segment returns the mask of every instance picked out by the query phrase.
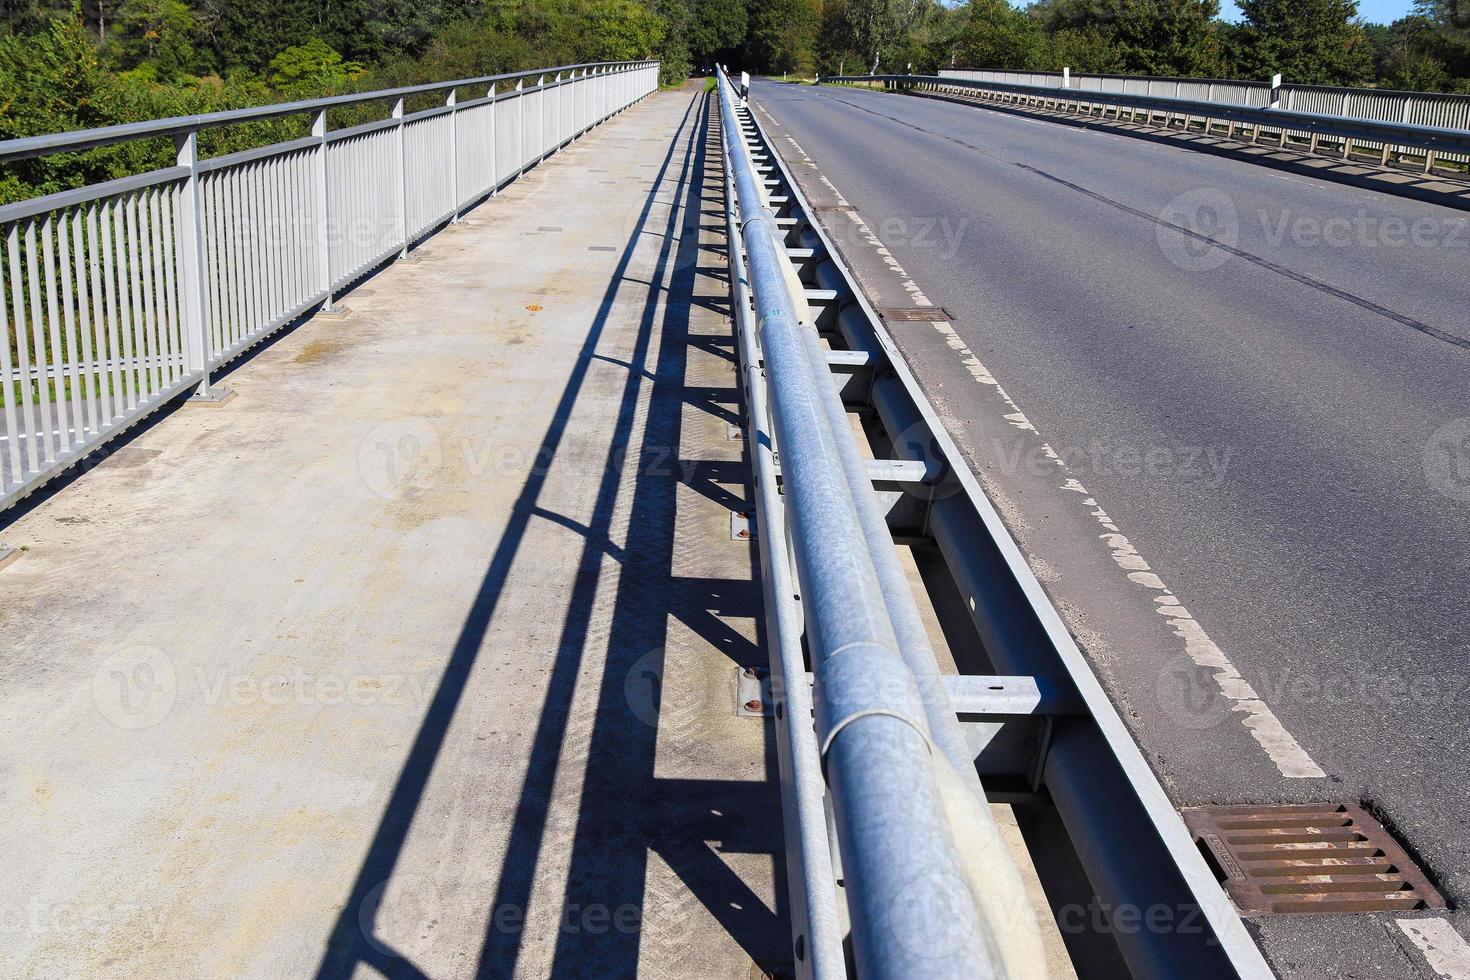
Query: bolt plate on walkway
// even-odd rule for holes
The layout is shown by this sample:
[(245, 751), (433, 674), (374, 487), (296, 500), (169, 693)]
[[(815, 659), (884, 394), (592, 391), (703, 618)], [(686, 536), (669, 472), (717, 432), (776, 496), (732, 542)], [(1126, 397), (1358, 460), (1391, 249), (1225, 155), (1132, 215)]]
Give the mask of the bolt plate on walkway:
[(741, 717), (770, 717), (772, 713), (772, 697), (769, 670), (765, 668), (749, 667), (736, 667), (736, 716)]
[(1184, 821), (1220, 877), (1227, 892), (1242, 912), (1260, 914), (1332, 914), (1446, 908), (1446, 902), (1399, 843), (1360, 805), (1328, 804), (1208, 807), (1184, 810)]
[(876, 311), (881, 318), (886, 321), (945, 322), (953, 321), (953, 317), (942, 307), (925, 307), (883, 308)]

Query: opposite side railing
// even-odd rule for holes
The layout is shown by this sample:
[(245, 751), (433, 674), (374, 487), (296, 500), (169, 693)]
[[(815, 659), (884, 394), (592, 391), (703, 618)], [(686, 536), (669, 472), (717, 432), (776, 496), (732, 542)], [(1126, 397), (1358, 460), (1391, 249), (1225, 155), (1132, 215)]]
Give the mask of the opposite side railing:
[(1107, 108), (1120, 112), (1127, 110), (1131, 120), (1141, 110), (1151, 121), (1155, 113), (1162, 115), (1166, 123), (1175, 119), (1227, 126), (1226, 136), (1233, 136), (1236, 127), (1249, 132), (1252, 142), (1270, 133), (1284, 146), (1288, 137), (1307, 140), (1314, 151), (1323, 138), (1342, 148), (1343, 156), (1349, 155), (1354, 145), (1379, 147), (1386, 162), (1389, 151), (1422, 154), (1427, 172), (1436, 159), (1470, 160), (1470, 130), (1448, 126), (1365, 118), (1276, 107), (1241, 104), (1126, 91), (1118, 92), (942, 76), (890, 75), (828, 76), (819, 81), (847, 83), (879, 83), (893, 89), (958, 94), (979, 94), (1056, 107), (1078, 107), (1078, 111)]
[[(1275, 104), (1280, 108), (1363, 119), (1408, 123), (1456, 129), (1470, 129), (1470, 95), (1283, 83), (1275, 86), (1266, 81), (1178, 77), (1130, 76), (1126, 75), (968, 69), (940, 69), (940, 77), (1074, 89), (1081, 93), (1094, 91), (1168, 96), (1184, 99), (1265, 107)], [(1385, 163), (1390, 155), (1410, 152), (1409, 148), (1373, 141), (1352, 144), (1357, 148), (1379, 150)], [(1445, 154), (1441, 158), (1465, 163), (1470, 158), (1463, 154)]]
[[(177, 165), (0, 207), (0, 396), (5, 424), (0, 446), (0, 510), (14, 503), (141, 418), (187, 392), (210, 398), (210, 374), (255, 344), (314, 309), (332, 310), (335, 298), (364, 274), (420, 241), (590, 128), (657, 89), (657, 61), (574, 65), (0, 142), (0, 163), (158, 137), (175, 140)], [(199, 133), (212, 128), (306, 115), (312, 122), (308, 137), (209, 159), (199, 156)], [(390, 118), (334, 131), (327, 126), (330, 111), (367, 103), (391, 103)], [(406, 114), (405, 99), (443, 94), (442, 106)]]

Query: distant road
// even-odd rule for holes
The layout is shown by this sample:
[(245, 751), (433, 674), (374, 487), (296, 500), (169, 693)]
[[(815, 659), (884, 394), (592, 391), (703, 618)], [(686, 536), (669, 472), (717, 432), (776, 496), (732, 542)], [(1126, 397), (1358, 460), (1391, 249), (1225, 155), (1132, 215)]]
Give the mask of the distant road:
[[(1121, 705), (1178, 803), (1366, 800), (1424, 860), (1454, 903), (1470, 902), (1470, 733), (1470, 232), (1464, 213), (1143, 140), (924, 98), (759, 81), (751, 93), (777, 144), (879, 306), (913, 306), (916, 293), (953, 314), (952, 335), (924, 324), (893, 322), (891, 328)], [(1275, 920), (1266, 947), (1298, 956), (1301, 976), (1356, 960), (1395, 976), (1424, 961), (1409, 954), (1384, 965), (1385, 931), (1354, 926), (1331, 936)], [(1190, 703), (1202, 660), (1206, 684), (1220, 674), (1230, 694)], [(1036, 448), (1045, 443), (1068, 464), (1064, 474)], [(892, 253), (886, 261), (863, 228)]]

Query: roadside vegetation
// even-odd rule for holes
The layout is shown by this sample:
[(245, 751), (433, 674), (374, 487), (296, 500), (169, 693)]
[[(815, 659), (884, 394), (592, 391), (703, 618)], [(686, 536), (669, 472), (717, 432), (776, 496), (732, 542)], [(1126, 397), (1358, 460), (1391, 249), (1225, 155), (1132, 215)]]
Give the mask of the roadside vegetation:
[(951, 8), (930, 0), (824, 0), (820, 26), (802, 63), (824, 73), (932, 71), (945, 67), (1059, 70), (1066, 65), (1078, 72), (1263, 79), (1278, 71), (1291, 83), (1380, 87), (1439, 92), (1470, 92), (1470, 19), (1461, 0), (1418, 0), (1412, 14), (1389, 25), (1368, 25), (1359, 20), (1356, 0), (1241, 0), (1242, 22), (1222, 22), (1218, 0), (1039, 0), (1020, 10), (1002, 0), (973, 0)]
[[(97, 0), (60, 4), (34, 0), (0, 0), (0, 140), (135, 121), (581, 62), (664, 58), (664, 82), (680, 82), (690, 74), (687, 48), (671, 27), (671, 9), (686, 0), (497, 0), (493, 2), (367, 0), (309, 3), (299, 0)], [(0, 166), (0, 204), (172, 164), (174, 149), (160, 139)], [(203, 153), (212, 155), (306, 134), (304, 118), (210, 130), (201, 135)], [(386, 105), (333, 112), (333, 128), (387, 115)]]
[[(720, 62), (779, 76), (886, 71), (932, 72), (946, 66), (1235, 77), (1262, 79), (1279, 70), (1291, 82), (1470, 92), (1470, 25), (1462, 0), (1419, 0), (1413, 14), (1385, 27), (1359, 21), (1356, 0), (1240, 0), (1245, 20), (1234, 25), (1218, 20), (1219, 0), (1037, 0), (1022, 10), (1002, 0), (973, 0), (952, 6), (933, 0), (333, 0), (0, 0), (0, 139), (585, 61), (660, 58), (666, 85)], [(173, 148), (157, 140), (0, 166), (0, 204), (171, 163)], [(304, 134), (304, 118), (211, 131), (203, 136), (203, 151), (210, 155)], [(385, 106), (335, 112), (334, 127), (384, 114)]]

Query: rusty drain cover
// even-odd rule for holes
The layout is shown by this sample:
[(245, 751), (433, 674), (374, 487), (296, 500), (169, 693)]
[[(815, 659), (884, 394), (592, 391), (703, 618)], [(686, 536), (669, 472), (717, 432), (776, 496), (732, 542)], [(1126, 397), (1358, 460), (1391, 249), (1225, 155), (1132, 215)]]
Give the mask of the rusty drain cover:
[(888, 321), (946, 322), (954, 319), (943, 307), (931, 306), (926, 307), (882, 308), (876, 310), (881, 319)]
[(1219, 806), (1185, 810), (1183, 815), (1187, 826), (1216, 869), (1228, 894), (1243, 912), (1284, 914), (1299, 913), (1316, 914), (1397, 911), (1446, 907), (1446, 903), (1421, 870), (1381, 824), (1360, 806), (1335, 804), (1259, 806)]

